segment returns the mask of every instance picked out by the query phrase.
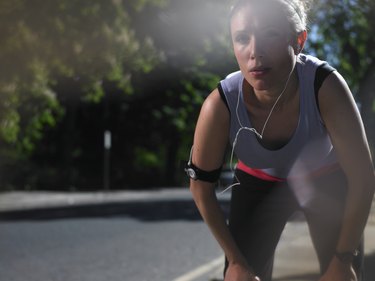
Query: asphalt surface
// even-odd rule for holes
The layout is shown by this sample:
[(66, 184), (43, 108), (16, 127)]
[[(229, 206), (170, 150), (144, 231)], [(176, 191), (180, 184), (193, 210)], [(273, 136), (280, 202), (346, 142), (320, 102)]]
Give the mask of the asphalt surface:
[[(180, 213), (173, 213), (173, 204), (193, 204), (188, 188), (174, 188), (172, 189), (164, 189), (144, 191), (119, 191), (97, 192), (10, 192), (0, 193), (0, 221), (14, 221), (28, 219), (35, 219), (84, 216), (111, 215), (131, 210), (135, 210), (138, 216), (148, 219), (155, 219), (149, 210), (143, 210), (143, 203), (164, 203), (165, 211), (157, 214), (166, 218), (170, 216), (188, 218), (193, 216), (196, 220), (196, 214), (185, 210), (191, 210), (191, 208), (180, 208)], [(283, 281), (310, 281), (318, 279), (318, 267), (316, 257), (308, 233), (307, 226), (303, 219), (295, 219), (288, 223), (282, 236), (276, 254), (274, 276), (274, 280)], [(375, 281), (375, 204), (373, 204), (368, 223), (365, 230), (365, 281)], [(221, 264), (211, 267), (205, 280), (220, 280), (222, 269)], [(230, 194), (218, 195), (220, 202), (228, 202)], [(202, 280), (200, 279), (182, 279), (175, 280)], [(222, 205), (226, 207), (227, 203)]]

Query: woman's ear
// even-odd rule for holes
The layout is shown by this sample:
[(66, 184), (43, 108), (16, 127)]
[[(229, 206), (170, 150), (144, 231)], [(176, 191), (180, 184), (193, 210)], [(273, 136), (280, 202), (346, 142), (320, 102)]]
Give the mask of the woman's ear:
[(305, 30), (300, 32), (299, 31), (297, 38), (297, 45), (295, 49), (295, 55), (297, 55), (303, 50), (305, 43), (307, 39), (307, 31)]

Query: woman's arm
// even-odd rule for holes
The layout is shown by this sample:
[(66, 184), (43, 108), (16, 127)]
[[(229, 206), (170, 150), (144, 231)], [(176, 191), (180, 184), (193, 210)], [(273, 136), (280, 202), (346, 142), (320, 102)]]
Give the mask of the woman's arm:
[(374, 170), (363, 124), (355, 102), (349, 88), (344, 80), (337, 72), (334, 72), (328, 76), (319, 92), (319, 104), (323, 120), (329, 133), (340, 164), (346, 175), (348, 182), (348, 191), (341, 231), (336, 249), (337, 252), (353, 252), (358, 246), (361, 238), (367, 221), (371, 205), (375, 187), (375, 181)]
[[(209, 171), (215, 170), (223, 164), (224, 154), (228, 141), (230, 116), (227, 108), (221, 98), (217, 88), (210, 95), (203, 104), (198, 120), (194, 137), (194, 143), (192, 155), (192, 163), (202, 170)], [(229, 262), (232, 274), (236, 276), (233, 280), (243, 281), (254, 280), (250, 278), (250, 272), (245, 260), (237, 246), (227, 226), (225, 217), (217, 200), (213, 183), (197, 180), (190, 180), (190, 187), (194, 200), (205, 222), (223, 250)]]

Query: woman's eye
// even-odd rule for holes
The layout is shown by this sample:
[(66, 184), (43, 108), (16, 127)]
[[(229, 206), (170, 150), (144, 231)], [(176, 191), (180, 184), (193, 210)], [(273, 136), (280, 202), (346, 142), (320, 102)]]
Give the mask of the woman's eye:
[(249, 42), (249, 40), (250, 40), (248, 35), (242, 34), (240, 34), (235, 37), (235, 42), (242, 44), (245, 44)]

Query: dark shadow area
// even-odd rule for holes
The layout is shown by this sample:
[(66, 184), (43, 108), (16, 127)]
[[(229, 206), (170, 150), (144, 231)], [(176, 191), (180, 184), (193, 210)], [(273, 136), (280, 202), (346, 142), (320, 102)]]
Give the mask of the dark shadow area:
[(370, 255), (366, 255), (365, 257), (364, 266), (364, 280), (362, 281), (374, 281), (375, 279), (375, 253), (371, 253)]
[[(362, 281), (374, 281), (375, 279), (375, 253), (371, 253), (373, 254), (367, 255), (365, 256), (364, 267), (364, 277)], [(284, 276), (271, 279), (274, 281), (295, 281), (293, 280), (300, 281), (315, 281), (319, 280), (319, 274), (315, 273), (305, 273), (307, 274), (299, 275), (294, 275)], [(223, 279), (222, 279), (213, 278), (208, 281), (223, 281)]]
[[(307, 274), (299, 275), (294, 275), (282, 277), (276, 278), (272, 278), (273, 281), (295, 281), (293, 280), (300, 281), (316, 281), (319, 279), (319, 275), (315, 273), (305, 273)], [(223, 279), (219, 279), (215, 278), (213, 279), (208, 280), (210, 281), (223, 281)]]
[[(307, 274), (299, 275), (294, 275), (282, 277), (276, 278), (272, 278), (273, 281), (295, 281), (293, 280), (300, 281), (316, 281), (319, 279), (319, 275), (315, 273), (305, 273)], [(208, 280), (210, 281), (223, 281), (223, 279), (219, 279), (215, 278), (213, 279)]]
[[(91, 204), (75, 206), (53, 207), (28, 210), (21, 210), (0, 212), (0, 221), (42, 220), (64, 219), (71, 218), (84, 218), (107, 217), (128, 217), (143, 221), (159, 221), (180, 220), (195, 221), (202, 219), (193, 200), (159, 200), (157, 201), (137, 201), (122, 203), (111, 203)], [(229, 201), (219, 201), (225, 213), (229, 210)]]
[(294, 275), (282, 277), (272, 279), (275, 281), (291, 281), (295, 280), (300, 281), (300, 280), (307, 281), (314, 281), (319, 280), (319, 274), (313, 273), (305, 273), (307, 274), (299, 275)]
[[(367, 255), (365, 256), (364, 265), (364, 275), (362, 281), (374, 281), (375, 279), (375, 253), (371, 253), (373, 254)], [(319, 279), (319, 274), (315, 273), (305, 273), (307, 274), (299, 275), (294, 275), (277, 278), (272, 279), (275, 281), (291, 281), (296, 280), (311, 281), (315, 281)], [(214, 281), (218, 281), (220, 280), (216, 280)]]

